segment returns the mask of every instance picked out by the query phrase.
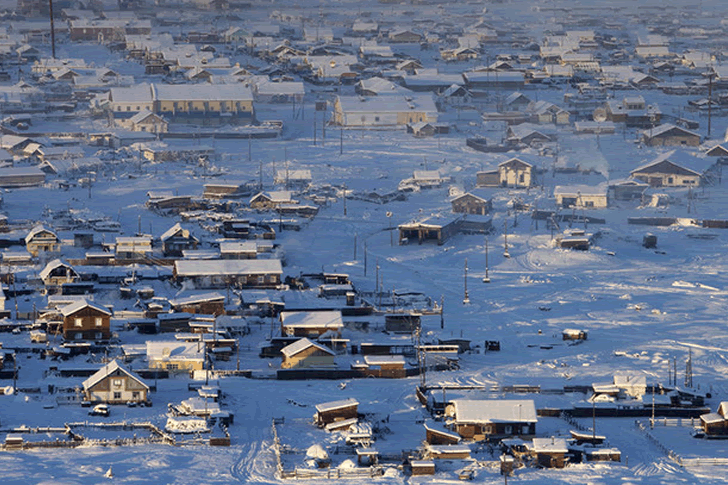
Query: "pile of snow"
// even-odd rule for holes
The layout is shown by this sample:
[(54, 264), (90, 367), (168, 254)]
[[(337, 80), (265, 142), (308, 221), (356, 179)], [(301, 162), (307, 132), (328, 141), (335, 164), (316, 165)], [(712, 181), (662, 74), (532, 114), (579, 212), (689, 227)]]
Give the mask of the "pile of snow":
[(343, 469), (350, 469), (355, 468), (358, 466), (350, 459), (346, 459), (340, 464), (338, 468)]
[(194, 417), (175, 417), (169, 416), (165, 428), (166, 431), (174, 433), (186, 433), (209, 432), (210, 428), (208, 427), (205, 419)]
[(325, 449), (319, 444), (315, 444), (307, 449), (306, 456), (308, 458), (316, 460), (328, 460), (329, 456)]

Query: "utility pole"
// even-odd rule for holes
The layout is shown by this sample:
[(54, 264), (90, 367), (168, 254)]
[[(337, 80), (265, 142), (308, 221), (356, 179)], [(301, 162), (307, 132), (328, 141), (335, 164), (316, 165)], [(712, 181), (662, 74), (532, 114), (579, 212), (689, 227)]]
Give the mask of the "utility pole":
[(251, 162), (252, 160), (252, 145), (251, 136), (249, 133), (248, 138), (248, 161)]
[(343, 189), (343, 215), (346, 216), (347, 216), (347, 199), (346, 195), (347, 189), (346, 184), (344, 184)]
[(440, 317), (441, 315), (440, 321), (441, 329), (444, 329), (444, 295), (441, 295), (440, 304)]
[(52, 59), (56, 59), (55, 39), (54, 22), (53, 4), (53, 0), (49, 0), (49, 7), (50, 27), (51, 33), (52, 55)]
[(463, 304), (466, 305), (470, 304), (470, 302), (467, 285), (467, 281), (468, 267), (467, 258), (465, 258), (464, 271), (464, 295)]
[(504, 220), (504, 252), (503, 256), (506, 258), (510, 258), (510, 255), (508, 250), (507, 233), (507, 220), (508, 219)]
[(367, 242), (365, 239), (364, 246), (364, 275), (366, 278), (367, 274)]
[(712, 98), (713, 76), (712, 72), (708, 76), (709, 82), (708, 117), (707, 138), (711, 138), (711, 131), (712, 109)]
[(488, 240), (486, 235), (485, 240), (485, 276), (482, 281), (484, 282), (482, 283), (490, 283), (489, 273), (488, 254)]

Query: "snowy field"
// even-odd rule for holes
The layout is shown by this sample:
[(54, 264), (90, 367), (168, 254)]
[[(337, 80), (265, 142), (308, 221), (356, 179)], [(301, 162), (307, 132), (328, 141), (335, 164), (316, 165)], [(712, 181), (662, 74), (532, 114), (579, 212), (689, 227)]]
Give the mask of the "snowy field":
[[(445, 303), (443, 329), (439, 317), (423, 317), (423, 339), (466, 337), (482, 347), (483, 340), (500, 340), (502, 351), (463, 353), (458, 371), (428, 373), (428, 382), (482, 386), (540, 385), (543, 390), (608, 381), (616, 373), (645, 374), (649, 382), (666, 383), (673, 359), (677, 358), (679, 383), (690, 352), (694, 387), (711, 393), (710, 410), (728, 397), (728, 332), (724, 331), (728, 309), (728, 230), (699, 228), (690, 219), (725, 219), (728, 212), (728, 180), (696, 191), (688, 204), (688, 191), (674, 190), (668, 208), (643, 208), (634, 203), (583, 214), (607, 220), (585, 229), (602, 235), (588, 252), (555, 249), (550, 228), (511, 208), (514, 198), (541, 210), (556, 208), (551, 196), (554, 185), (599, 183), (629, 176), (630, 171), (664, 151), (637, 145), (635, 129), (599, 136), (558, 133), (560, 161), (595, 170), (590, 174), (558, 174), (546, 167), (542, 185), (528, 190), (493, 189), (493, 234), (488, 236), (490, 284), (485, 284), (485, 238), (479, 235), (456, 235), (441, 245), (397, 245), (397, 233), (387, 229), (423, 216), (450, 213), (450, 189), (472, 190), (476, 171), (493, 169), (503, 158), (466, 148), (465, 137), (483, 133), (478, 112), (449, 109), (439, 116), (456, 127), (449, 135), (420, 139), (399, 131), (328, 130), (322, 144), (320, 126), (314, 146), (313, 95), (308, 97), (302, 117), (293, 118), (289, 107), (257, 107), (258, 118), (285, 121), (282, 139), (251, 141), (240, 141), (205, 139), (187, 143), (213, 146), (216, 175), (191, 163), (108, 164), (90, 189), (76, 186), (67, 189), (33, 188), (3, 192), (3, 209), (12, 221), (54, 220), (49, 210), (67, 209), (117, 220), (127, 236), (141, 229), (157, 236), (180, 220), (153, 213), (145, 208), (148, 190), (171, 190), (181, 195), (201, 196), (204, 183), (237, 183), (259, 180), (261, 166), (264, 186), (272, 189), (273, 173), (285, 167), (311, 169), (315, 188), (330, 184), (341, 194), (299, 231), (279, 231), (276, 241), (285, 251), (284, 275), (322, 271), (347, 273), (360, 291), (375, 291), (375, 266), (385, 291), (415, 291)], [(422, 422), (428, 415), (413, 393), (420, 378), (331, 381), (278, 381), (271, 379), (281, 359), (259, 359), (258, 348), (270, 332), (266, 321), (240, 339), (240, 368), (252, 370), (259, 379), (221, 378), (225, 409), (235, 414), (230, 447), (145, 445), (120, 447), (90, 447), (0, 453), (1, 484), (177, 483), (283, 483), (277, 478), (271, 423), (274, 418), (286, 418), (277, 428), (281, 442), (294, 451), (283, 456), (285, 468), (306, 467), (305, 450), (316, 443), (335, 450), (342, 439), (310, 424), (316, 403), (352, 397), (360, 402), (359, 410), (383, 430), (376, 449), (388, 454), (420, 446), (425, 437)], [(677, 465), (629, 419), (597, 419), (597, 431), (622, 452), (622, 463), (573, 465), (561, 470), (521, 469), (509, 480), (533, 484), (626, 484), (727, 483), (726, 465)], [(45, 386), (74, 387), (83, 379), (47, 378), (44, 372), (55, 363), (20, 357), (19, 388), (40, 388), (43, 392), (0, 397), (0, 428), (51, 426), (94, 419), (79, 405), (57, 405)], [(187, 379), (159, 380), (151, 408), (112, 407), (112, 420), (149, 421), (163, 427), (168, 404), (190, 397)], [(689, 427), (657, 426), (649, 432), (661, 443), (685, 459), (726, 457), (728, 442), (692, 439)], [(452, 178), (445, 187), (408, 194), (406, 200), (380, 205), (359, 200), (358, 194), (395, 192), (400, 181), (425, 168)], [(145, 79), (138, 64), (120, 60), (98, 45), (60, 45), (60, 55), (79, 56)], [(434, 477), (407, 477), (393, 466), (386, 477), (344, 483), (456, 483), (461, 463), (443, 464)], [(476, 483), (502, 483), (494, 454), (477, 453)], [(692, 96), (668, 96), (652, 90), (643, 94), (667, 112), (678, 113)], [(61, 122), (48, 121), (43, 129), (101, 130), (105, 121), (81, 119)], [(584, 395), (529, 395), (538, 407), (568, 407)], [(662, 228), (627, 225), (627, 217), (678, 217), (684, 223)], [(540, 418), (539, 436), (568, 436), (570, 424), (556, 418)], [(97, 294), (96, 302), (132, 311), (133, 303), (112, 292)], [(560, 334), (567, 327), (588, 330), (588, 340), (579, 345), (565, 345)], [(354, 343), (383, 337), (380, 322), (366, 331), (345, 330)], [(125, 330), (118, 322), (112, 322), (123, 343), (143, 343), (147, 337)], [(529, 11), (523, 15), (534, 22), (534, 35), (556, 24)], [(168, 283), (154, 282), (155, 295), (174, 298), (180, 290)], [(36, 295), (17, 300), (19, 311), (28, 312), (44, 300)], [(564, 89), (541, 88), (538, 98), (562, 102)], [(715, 116), (712, 121), (714, 142), (726, 131), (728, 118)], [(27, 335), (1, 334), (4, 346), (27, 345)], [(658, 237), (657, 251), (641, 247), (642, 237), (648, 230)], [(215, 238), (196, 223), (184, 223), (205, 241)], [(515, 13), (515, 5), (494, 6), (495, 16)], [(464, 305), (464, 266), (467, 257), (469, 305)], [(524, 398), (490, 391), (479, 392), (484, 398)], [(341, 466), (352, 455), (333, 455), (332, 467)], [(347, 369), (352, 356), (341, 356), (339, 365)], [(436, 55), (408, 46), (419, 57)], [(493, 107), (505, 91), (486, 100)], [(506, 225), (509, 258), (503, 257)], [(707, 17), (715, 2), (703, 2)], [(78, 356), (72, 365), (91, 365)], [(60, 232), (62, 240), (72, 238), (72, 232)], [(235, 369), (235, 358), (221, 366)], [(114, 479), (102, 477), (111, 466)], [(233, 61), (254, 62), (243, 55)], [(255, 7), (256, 16), (267, 10)]]

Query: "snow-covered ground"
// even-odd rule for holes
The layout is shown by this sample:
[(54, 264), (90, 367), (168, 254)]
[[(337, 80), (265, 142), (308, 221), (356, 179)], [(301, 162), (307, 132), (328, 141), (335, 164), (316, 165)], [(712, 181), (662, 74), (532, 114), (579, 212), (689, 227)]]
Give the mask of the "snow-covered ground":
[[(286, 128), (279, 140), (252, 140), (249, 153), (248, 141), (208, 140), (186, 142), (213, 146), (217, 154), (211, 162), (225, 175), (214, 177), (194, 164), (177, 163), (108, 165), (90, 188), (12, 190), (3, 193), (3, 209), (11, 221), (51, 220), (46, 209), (69, 209), (100, 214), (120, 223), (127, 236), (141, 229), (157, 236), (179, 221), (145, 209), (147, 191), (164, 189), (200, 197), (204, 183), (258, 181), (262, 165), (264, 187), (271, 187), (274, 171), (283, 167), (311, 169), (315, 187), (331, 184), (349, 191), (346, 203), (340, 196), (299, 231), (279, 231), (276, 242), (285, 250), (285, 275), (320, 271), (348, 273), (358, 290), (374, 291), (377, 270), (384, 291), (410, 289), (445, 303), (443, 329), (438, 315), (423, 318), (424, 339), (464, 337), (481, 349), (461, 356), (460, 370), (428, 374), (428, 383), (479, 385), (487, 389), (518, 384), (553, 389), (608, 380), (616, 373), (646, 375), (649, 383), (666, 383), (675, 357), (680, 381), (690, 352), (694, 387), (711, 393), (710, 409), (728, 397), (728, 334), (724, 329), (728, 290), (728, 232), (685, 223), (664, 228), (627, 225), (627, 217), (654, 216), (693, 219), (725, 218), (728, 198), (725, 181), (695, 192), (689, 204), (687, 191), (671, 190), (672, 204), (663, 208), (642, 208), (630, 203), (584, 214), (607, 220), (585, 229), (602, 235), (588, 252), (555, 249), (550, 229), (524, 212), (515, 214), (510, 203), (515, 198), (542, 210), (553, 208), (552, 187), (565, 184), (595, 184), (628, 176), (630, 171), (663, 151), (636, 145), (637, 131), (620, 128), (616, 134), (596, 136), (559, 132), (559, 161), (596, 171), (588, 175), (554, 173), (547, 165), (541, 186), (528, 190), (493, 190), (493, 234), (488, 235), (490, 284), (485, 284), (485, 238), (481, 235), (455, 235), (441, 246), (422, 244), (391, 245), (391, 227), (426, 215), (450, 213), (449, 188), (472, 189), (477, 170), (492, 169), (502, 158), (466, 148), (465, 137), (483, 133), (477, 112), (449, 110), (440, 115), (456, 127), (449, 135), (420, 139), (399, 130), (371, 131), (327, 129), (325, 144), (319, 126), (314, 145), (312, 96), (304, 106), (304, 118), (292, 118), (290, 107), (257, 107), (258, 118), (283, 120)], [(331, 381), (278, 381), (270, 379), (281, 360), (258, 358), (259, 345), (269, 334), (268, 322), (262, 322), (240, 340), (240, 368), (252, 370), (258, 379), (220, 378), (225, 408), (235, 414), (230, 447), (145, 445), (101, 448), (89, 447), (0, 453), (1, 483), (101, 483), (110, 466), (117, 483), (278, 483), (271, 425), (273, 418), (286, 418), (277, 428), (281, 442), (294, 451), (283, 456), (285, 468), (305, 467), (305, 450), (318, 443), (333, 451), (342, 439), (310, 424), (316, 403), (351, 397), (360, 401), (360, 411), (382, 431), (375, 445), (381, 453), (392, 454), (422, 445), (426, 413), (413, 394), (420, 378)], [(725, 467), (695, 463), (681, 468), (630, 419), (597, 419), (597, 430), (623, 453), (620, 464), (579, 464), (560, 470), (520, 469), (512, 480), (530, 484), (619, 484), (725, 483)], [(58, 405), (46, 386), (76, 387), (83, 379), (46, 378), (45, 371), (57, 363), (20, 356), (19, 388), (40, 388), (41, 392), (0, 397), (0, 428), (57, 426), (92, 419), (79, 405)], [(168, 405), (190, 397), (187, 378), (159, 380), (151, 408), (112, 407), (110, 420), (150, 421), (163, 427)], [(692, 439), (689, 427), (657, 426), (649, 432), (663, 445), (685, 459), (724, 457), (725, 442)], [(359, 200), (356, 194), (393, 192), (415, 170), (436, 169), (453, 180), (446, 187), (410, 193), (405, 200), (380, 205)], [(59, 55), (83, 58), (143, 78), (139, 64), (123, 61), (98, 45), (60, 45)], [(399, 472), (360, 483), (454, 483), (460, 464), (443, 465), (435, 477), (406, 477)], [(84, 131), (102, 129), (105, 122), (83, 119), (45, 122), (34, 129)], [(666, 113), (679, 113), (693, 96), (667, 96), (651, 90), (642, 94)], [(473, 454), (484, 463), (476, 472), (477, 483), (501, 483), (494, 455)], [(532, 395), (537, 407), (568, 407), (584, 395)], [(539, 419), (538, 435), (568, 435), (569, 424), (557, 418)], [(345, 330), (354, 343), (383, 337), (381, 320), (373, 320), (368, 331)], [(565, 345), (560, 334), (567, 327), (588, 330), (588, 340), (579, 345)], [(147, 337), (123, 329), (121, 320), (113, 323), (123, 343), (143, 343)], [(134, 302), (118, 300), (114, 291), (97, 295), (98, 302), (130, 310)], [(529, 10), (535, 34), (558, 23)], [(27, 335), (1, 334), (4, 347), (27, 346)], [(21, 313), (43, 304), (39, 295), (17, 300)], [(563, 100), (564, 89), (541, 88), (538, 99)], [(642, 236), (648, 231), (658, 236), (657, 251), (641, 247)], [(173, 298), (180, 289), (154, 282), (156, 295)], [(713, 135), (726, 132), (727, 117), (713, 117)], [(483, 340), (500, 340), (501, 352), (482, 352)], [(74, 358), (72, 365), (97, 365), (103, 356)], [(433, 65), (432, 53), (410, 46), (404, 48)], [(469, 305), (464, 305), (463, 267), (467, 257)], [(518, 10), (515, 4), (494, 7), (494, 18)], [(476, 391), (476, 395), (489, 398), (515, 397), (494, 391)], [(339, 466), (352, 455), (332, 455), (332, 466)], [(508, 93), (503, 91), (485, 101), (493, 106)], [(207, 235), (198, 224), (186, 223), (197, 236)], [(508, 258), (504, 258), (504, 224), (508, 229)], [(347, 369), (353, 356), (340, 356), (338, 364)], [(434, 14), (434, 7), (415, 6), (425, 16)], [(268, 5), (254, 8), (256, 16), (268, 11)], [(220, 367), (235, 368), (235, 358)], [(61, 231), (61, 238), (70, 239), (73, 233)], [(254, 62), (241, 54), (235, 61)], [(708, 14), (714, 3), (702, 2)]]

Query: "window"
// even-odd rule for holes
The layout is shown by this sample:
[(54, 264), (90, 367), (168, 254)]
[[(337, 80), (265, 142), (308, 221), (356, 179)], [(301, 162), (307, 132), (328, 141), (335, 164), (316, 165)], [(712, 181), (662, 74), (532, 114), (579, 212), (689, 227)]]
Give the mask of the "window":
[(179, 368), (178, 364), (175, 364), (170, 363), (166, 364), (166, 369), (169, 370), (176, 370)]
[(674, 178), (670, 177), (668, 179), (668, 184), (673, 184), (673, 179)]
[(264, 284), (265, 282), (265, 276), (261, 275), (257, 277), (258, 284)]
[(132, 394), (132, 399), (138, 400), (140, 398), (140, 394), (139, 391), (133, 391)]
[(81, 327), (83, 326), (83, 322), (82, 318), (74, 318), (74, 326), (77, 327)]
[(504, 433), (508, 435), (512, 434), (513, 430), (511, 425), (506, 425), (504, 428)]
[(375, 121), (378, 122), (380, 121), (380, 117), (379, 116), (375, 116)]
[(76, 340), (83, 340), (83, 333), (81, 332), (76, 332), (73, 339)]
[(103, 318), (101, 317), (96, 317), (95, 320), (95, 326), (97, 327), (101, 327), (103, 324)]
[(116, 400), (121, 399), (122, 395), (122, 393), (120, 392), (114, 392), (113, 394), (113, 398)]
[(96, 332), (95, 335), (95, 340), (99, 340), (103, 339), (103, 333), (101, 332)]
[(519, 176), (519, 183), (525, 183), (525, 174), (523, 173), (522, 172)]
[(112, 379), (112, 386), (116, 388), (121, 387), (122, 385), (122, 380), (120, 379)]

